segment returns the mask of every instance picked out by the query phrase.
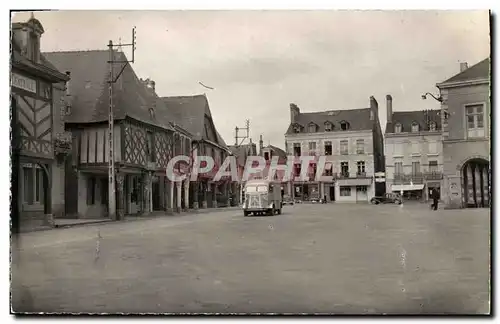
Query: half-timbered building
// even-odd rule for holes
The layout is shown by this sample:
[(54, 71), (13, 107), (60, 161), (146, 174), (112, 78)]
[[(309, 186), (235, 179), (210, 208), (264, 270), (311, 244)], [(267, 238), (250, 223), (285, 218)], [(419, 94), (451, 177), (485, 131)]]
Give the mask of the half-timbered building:
[(177, 125), (181, 125), (193, 135), (192, 153), (191, 157), (202, 156), (210, 156), (214, 159), (215, 165), (214, 169), (210, 172), (198, 175), (197, 181), (191, 182), (190, 187), (190, 195), (189, 208), (208, 208), (226, 206), (230, 205), (230, 201), (236, 201), (237, 189), (237, 180), (231, 183), (230, 179), (226, 177), (217, 182), (213, 181), (218, 169), (224, 161), (231, 153), (226, 144), (215, 127), (207, 98), (205, 94), (202, 95), (187, 96), (165, 97), (162, 98), (170, 114), (174, 119)]
[[(189, 153), (191, 145), (190, 134), (181, 127), (173, 127), (165, 106), (156, 93), (154, 81), (139, 79), (129, 63), (113, 85), (114, 149), (117, 218), (121, 219), (126, 215), (142, 215), (157, 211), (169, 211), (181, 208), (182, 194), (181, 189), (173, 184), (166, 176), (167, 163), (174, 154)], [(69, 91), (71, 96), (71, 106), (67, 114), (66, 129), (72, 132), (73, 145), (72, 158), (66, 165), (66, 214), (81, 218), (99, 218), (108, 216), (108, 137), (109, 93), (108, 88), (109, 72), (109, 51), (92, 50), (88, 51), (58, 52), (46, 53), (47, 58), (59, 69), (71, 72), (72, 80)], [(127, 61), (124, 52), (114, 51), (114, 61)]]
[(43, 25), (32, 15), (31, 19), (24, 23), (16, 23), (12, 24), (11, 59), (11, 104), (12, 114), (11, 119), (12, 127), (13, 209), (15, 218), (19, 217), (23, 220), (30, 219), (51, 220), (51, 216), (61, 214), (64, 210), (64, 157), (71, 145), (70, 137), (65, 134), (63, 125), (64, 97), (60, 96), (64, 89), (68, 76), (58, 71), (40, 52), (41, 37), (44, 32)]

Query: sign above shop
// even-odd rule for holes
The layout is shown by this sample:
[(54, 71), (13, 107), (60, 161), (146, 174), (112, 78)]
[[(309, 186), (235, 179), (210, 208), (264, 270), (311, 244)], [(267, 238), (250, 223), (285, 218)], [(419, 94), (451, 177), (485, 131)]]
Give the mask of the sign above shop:
[(15, 73), (11, 73), (11, 86), (30, 92), (35, 93), (37, 92), (37, 85), (36, 80), (31, 79), (27, 77)]

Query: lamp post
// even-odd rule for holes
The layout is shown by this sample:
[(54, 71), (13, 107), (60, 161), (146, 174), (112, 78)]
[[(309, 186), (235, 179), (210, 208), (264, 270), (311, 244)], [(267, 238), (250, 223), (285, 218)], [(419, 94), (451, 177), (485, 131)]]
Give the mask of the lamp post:
[(427, 92), (421, 96), (422, 100), (426, 100), (427, 99), (427, 95), (430, 95), (432, 98), (441, 103), (443, 102), (443, 99), (441, 95), (437, 96), (433, 95), (432, 93)]

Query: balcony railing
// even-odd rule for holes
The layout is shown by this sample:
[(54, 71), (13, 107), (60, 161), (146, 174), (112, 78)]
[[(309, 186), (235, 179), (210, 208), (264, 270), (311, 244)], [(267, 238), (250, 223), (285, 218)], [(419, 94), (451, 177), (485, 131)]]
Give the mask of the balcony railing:
[(402, 174), (396, 174), (398, 173), (394, 174), (394, 183), (397, 184), (411, 184), (409, 183), (418, 184), (422, 184), (423, 182), (424, 177), (423, 173)]
[(443, 175), (442, 172), (436, 171), (432, 171), (428, 172), (425, 172), (424, 175), (425, 179), (430, 180), (439, 180), (443, 179)]

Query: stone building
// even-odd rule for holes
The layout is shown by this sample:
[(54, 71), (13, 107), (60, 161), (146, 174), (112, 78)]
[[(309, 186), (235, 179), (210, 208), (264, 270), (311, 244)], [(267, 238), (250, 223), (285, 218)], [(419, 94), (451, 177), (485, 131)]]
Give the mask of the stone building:
[(490, 206), (491, 198), (491, 180), (490, 159), (491, 145), (490, 136), (491, 132), (490, 105), (490, 58), (487, 58), (469, 68), (467, 63), (460, 63), (460, 72), (448, 79), (436, 85), (440, 92), (440, 96), (443, 124), (444, 178), (444, 184), (442, 194), (448, 208), (485, 207)]
[(227, 157), (232, 154), (217, 130), (214, 123), (207, 98), (205, 94), (201, 95), (166, 97), (161, 98), (177, 126), (180, 125), (192, 134), (193, 134), (191, 155), (194, 159), (197, 156), (210, 156), (214, 159), (215, 167), (212, 171), (204, 174), (198, 174), (198, 178), (190, 184), (190, 197), (189, 206), (192, 208), (212, 208), (225, 206), (229, 206), (231, 201), (235, 201), (237, 194), (237, 181), (232, 182), (227, 178), (223, 178), (219, 181), (215, 182), (213, 180), (219, 168)]
[[(70, 71), (72, 77), (68, 90), (68, 95), (71, 99), (71, 104), (68, 108), (65, 127), (72, 133), (73, 146), (72, 157), (66, 161), (66, 217), (87, 218), (114, 217), (121, 220), (126, 215), (142, 215), (157, 211), (181, 210), (183, 197), (188, 194), (188, 182), (175, 184), (166, 177), (166, 165), (173, 155), (189, 154), (191, 146), (191, 136), (188, 131), (171, 126), (171, 119), (165, 106), (155, 92), (155, 85), (153, 81), (139, 79), (130, 64), (125, 67), (121, 75), (113, 85), (114, 141), (114, 148), (116, 191), (116, 215), (108, 215), (108, 163), (109, 159), (108, 124), (109, 98), (108, 84), (109, 76), (109, 50), (92, 50), (88, 51), (54, 52), (45, 54), (48, 60), (61, 70)], [(116, 61), (128, 61), (124, 53), (115, 50), (114, 55)]]
[(392, 97), (387, 94), (387, 121), (385, 133), (385, 156), (386, 192), (403, 192), (404, 199), (411, 199), (427, 201), (431, 190), (435, 187), (440, 193), (443, 183), (443, 156), (442, 133), (440, 110), (400, 111), (392, 111)]
[[(386, 184), (374, 182), (374, 172), (384, 172), (384, 155), (383, 138), (378, 115), (378, 103), (374, 97), (370, 97), (370, 108), (343, 110), (333, 110), (318, 112), (301, 112), (298, 106), (290, 104), (291, 123), (285, 135), (287, 154), (297, 157), (304, 155), (309, 155), (317, 157), (324, 155), (327, 161), (323, 174), (325, 181), (315, 182), (316, 166), (314, 162), (310, 165), (308, 172), (310, 181), (304, 182), (292, 181), (291, 186), (295, 198), (304, 200), (311, 199), (311, 196), (326, 197), (327, 201), (344, 202), (367, 202), (376, 194), (384, 194)], [(294, 175), (300, 174), (300, 165), (297, 160), (294, 164)]]
[(70, 78), (51, 64), (40, 51), (41, 37), (44, 32), (42, 24), (33, 16), (25, 23), (12, 23), (10, 90), (11, 90), (12, 162), (13, 180), (12, 186), (13, 194), (12, 205), (14, 220), (24, 222), (30, 220), (50, 221), (53, 215), (58, 216), (64, 213), (64, 161), (71, 148), (71, 137), (64, 131), (64, 121), (65, 103), (64, 92), (65, 84)]

